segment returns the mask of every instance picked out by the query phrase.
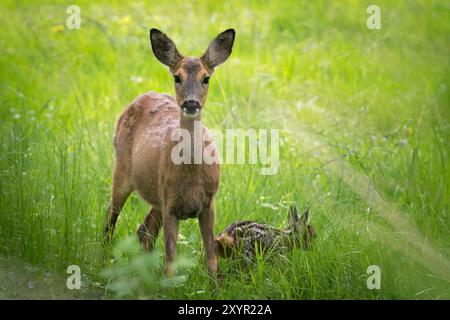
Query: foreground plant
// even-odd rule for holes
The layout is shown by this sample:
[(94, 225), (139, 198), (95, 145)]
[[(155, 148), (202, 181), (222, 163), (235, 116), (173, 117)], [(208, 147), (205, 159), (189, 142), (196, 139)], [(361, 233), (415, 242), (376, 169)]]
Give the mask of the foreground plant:
[[(162, 292), (166, 289), (185, 285), (184, 284), (187, 279), (186, 275), (175, 276), (170, 278), (163, 277), (162, 266), (161, 252), (155, 250), (151, 253), (143, 253), (137, 241), (133, 236), (121, 241), (118, 245), (113, 248), (113, 253), (114, 259), (111, 266), (105, 269), (101, 272), (101, 276), (108, 281), (106, 290), (111, 291), (116, 298), (163, 298)], [(176, 263), (178, 267), (190, 267), (192, 264), (190, 260), (182, 257), (178, 257)]]

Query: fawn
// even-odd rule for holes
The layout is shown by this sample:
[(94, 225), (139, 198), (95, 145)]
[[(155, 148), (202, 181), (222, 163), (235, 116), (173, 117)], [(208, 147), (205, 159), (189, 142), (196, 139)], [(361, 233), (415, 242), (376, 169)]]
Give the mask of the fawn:
[(267, 224), (264, 224), (251, 221), (246, 221), (234, 223), (226, 227), (218, 236), (215, 240), (217, 253), (220, 257), (235, 257), (240, 255), (246, 258), (254, 258), (257, 252), (262, 253), (279, 253), (284, 250), (289, 250), (295, 245), (301, 245), (305, 249), (309, 248), (312, 240), (316, 237), (315, 231), (309, 223), (309, 207), (300, 218), (295, 206), (291, 206), (289, 211), (288, 220), (288, 227), (285, 229), (280, 229)]
[(214, 197), (218, 189), (220, 172), (218, 160), (211, 164), (194, 162), (175, 164), (171, 157), (172, 150), (178, 142), (172, 140), (172, 133), (178, 129), (183, 129), (191, 133), (192, 140), (188, 142), (193, 146), (195, 138), (202, 142), (200, 148), (206, 148), (213, 144), (214, 153), (218, 158), (218, 152), (207, 128), (200, 125), (199, 137), (194, 135), (194, 124), (200, 122), (208, 90), (209, 80), (216, 67), (224, 62), (231, 54), (236, 32), (231, 28), (219, 34), (209, 45), (203, 56), (199, 58), (185, 57), (179, 53), (173, 41), (158, 29), (150, 29), (150, 40), (153, 52), (158, 60), (168, 67), (174, 78), (175, 98), (165, 94), (149, 92), (138, 97), (123, 111), (117, 123), (114, 141), (116, 160), (113, 175), (112, 195), (108, 211), (107, 221), (104, 228), (104, 243), (110, 243), (120, 211), (130, 194), (136, 190), (144, 200), (151, 204), (151, 209), (137, 231), (139, 239), (145, 250), (151, 251), (162, 226), (166, 253), (165, 273), (170, 276), (176, 272), (174, 264), (179, 220), (197, 217), (205, 250), (208, 270), (212, 276), (217, 272), (217, 262), (214, 239)]

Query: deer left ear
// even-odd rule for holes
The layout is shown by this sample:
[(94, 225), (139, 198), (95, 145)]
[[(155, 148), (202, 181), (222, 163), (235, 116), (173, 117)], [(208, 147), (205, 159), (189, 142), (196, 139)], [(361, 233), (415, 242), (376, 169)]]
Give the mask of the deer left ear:
[(296, 224), (299, 220), (299, 218), (296, 206), (294, 205), (293, 204), (290, 208), (288, 218), (288, 222), (291, 226)]
[(229, 29), (219, 34), (209, 45), (205, 53), (201, 58), (210, 69), (213, 69), (227, 60), (230, 55), (231, 54), (235, 36), (235, 29)]
[(167, 66), (172, 70), (173, 70), (178, 63), (184, 58), (178, 51), (175, 44), (167, 35), (160, 31), (154, 28), (150, 29), (150, 40), (153, 52), (158, 60), (162, 63)]

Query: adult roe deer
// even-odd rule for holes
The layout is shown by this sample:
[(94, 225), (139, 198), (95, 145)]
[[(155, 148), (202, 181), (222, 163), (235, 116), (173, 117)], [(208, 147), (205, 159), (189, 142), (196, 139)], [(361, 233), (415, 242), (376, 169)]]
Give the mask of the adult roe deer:
[[(175, 256), (179, 220), (190, 218), (198, 218), (202, 238), (206, 254), (208, 270), (212, 276), (217, 270), (217, 261), (214, 237), (214, 196), (218, 189), (220, 172), (218, 160), (211, 164), (194, 164), (194, 160), (189, 163), (174, 164), (171, 158), (172, 149), (178, 142), (171, 140), (172, 133), (179, 128), (188, 130), (191, 135), (191, 145), (205, 137), (205, 142), (201, 142), (201, 148), (207, 147), (213, 141), (206, 127), (202, 126), (201, 137), (194, 136), (194, 121), (200, 121), (208, 90), (209, 79), (215, 68), (230, 56), (236, 32), (231, 28), (219, 34), (209, 45), (203, 56), (199, 58), (183, 57), (177, 49), (173, 41), (158, 29), (150, 29), (150, 40), (152, 49), (157, 59), (168, 67), (174, 78), (176, 99), (168, 95), (149, 92), (135, 99), (124, 111), (117, 122), (114, 143), (116, 154), (116, 159), (113, 177), (112, 196), (108, 211), (108, 216), (104, 231), (104, 243), (110, 243), (120, 211), (130, 194), (135, 190), (151, 205), (151, 209), (137, 231), (139, 239), (146, 251), (152, 250), (162, 225), (166, 255), (165, 273), (172, 276), (176, 271), (173, 264)], [(218, 155), (214, 145), (213, 154)]]

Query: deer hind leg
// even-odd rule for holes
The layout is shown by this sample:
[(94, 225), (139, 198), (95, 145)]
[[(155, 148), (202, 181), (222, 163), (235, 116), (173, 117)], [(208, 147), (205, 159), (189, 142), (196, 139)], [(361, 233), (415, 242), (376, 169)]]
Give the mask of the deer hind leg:
[(154, 208), (152, 208), (145, 218), (144, 223), (139, 226), (137, 233), (139, 239), (145, 251), (149, 251), (153, 250), (155, 242), (158, 236), (162, 223), (162, 215), (161, 211)]
[(108, 206), (107, 219), (104, 229), (104, 244), (107, 245), (110, 243), (114, 232), (116, 223), (121, 210), (127, 199), (133, 190), (133, 189), (125, 172), (120, 168), (116, 166), (114, 171), (113, 180), (112, 195), (109, 207)]
[(212, 201), (210, 207), (202, 212), (199, 217), (199, 224), (202, 238), (206, 255), (206, 260), (209, 274), (214, 277), (217, 272), (217, 257), (216, 253), (217, 249), (217, 243), (214, 236), (214, 210)]

